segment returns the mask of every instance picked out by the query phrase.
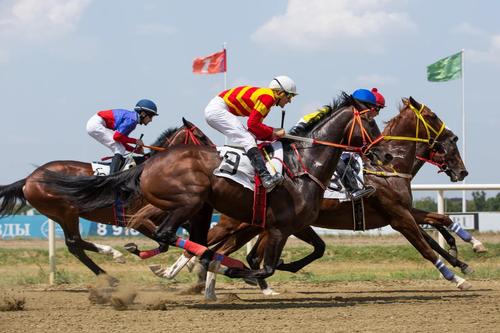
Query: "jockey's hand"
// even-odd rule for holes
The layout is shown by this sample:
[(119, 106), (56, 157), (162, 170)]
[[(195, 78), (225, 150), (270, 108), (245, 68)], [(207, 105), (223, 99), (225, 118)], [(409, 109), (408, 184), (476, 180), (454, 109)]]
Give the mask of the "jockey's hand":
[(273, 129), (273, 138), (276, 139), (282, 138), (286, 133), (284, 129), (282, 128), (277, 128)]
[(140, 147), (144, 146), (144, 144), (142, 140), (141, 139), (137, 139), (136, 144), (139, 148)]
[(140, 154), (144, 155), (144, 151), (143, 147), (138, 145), (137, 147), (136, 145), (136, 149), (135, 147), (134, 153), (139, 154)]

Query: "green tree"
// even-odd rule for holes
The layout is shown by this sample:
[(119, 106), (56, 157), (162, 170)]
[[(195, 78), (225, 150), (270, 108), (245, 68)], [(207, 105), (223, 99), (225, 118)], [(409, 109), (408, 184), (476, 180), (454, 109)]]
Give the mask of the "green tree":
[(485, 211), (486, 209), (486, 195), (485, 191), (474, 191), (476, 192), (472, 192), (473, 199), (475, 206), (475, 210), (478, 211)]
[(435, 201), (430, 197), (424, 197), (424, 198), (416, 200), (414, 200), (413, 204), (415, 208), (423, 210), (432, 212), (436, 212), (437, 210), (437, 205)]

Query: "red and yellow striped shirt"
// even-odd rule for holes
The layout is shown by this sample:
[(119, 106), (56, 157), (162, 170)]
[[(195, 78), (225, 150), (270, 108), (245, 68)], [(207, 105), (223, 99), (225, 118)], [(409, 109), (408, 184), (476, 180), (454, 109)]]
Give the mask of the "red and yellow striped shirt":
[(231, 113), (237, 116), (249, 116), (253, 109), (258, 112), (265, 118), (269, 112), (272, 106), (276, 104), (276, 99), (272, 90), (268, 88), (261, 88), (249, 86), (242, 86), (234, 88), (222, 92), (219, 95), (227, 104)]

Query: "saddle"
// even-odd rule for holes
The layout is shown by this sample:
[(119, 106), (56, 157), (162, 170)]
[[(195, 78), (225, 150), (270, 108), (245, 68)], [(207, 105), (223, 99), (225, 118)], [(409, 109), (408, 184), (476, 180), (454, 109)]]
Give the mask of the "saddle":
[[(92, 161), (91, 164), (93, 172), (93, 175), (98, 176), (105, 176), (109, 175), (110, 167), (111, 162), (103, 161)], [(140, 164), (144, 162), (147, 158), (143, 155), (128, 155), (125, 160), (124, 164), (120, 171), (127, 170)]]

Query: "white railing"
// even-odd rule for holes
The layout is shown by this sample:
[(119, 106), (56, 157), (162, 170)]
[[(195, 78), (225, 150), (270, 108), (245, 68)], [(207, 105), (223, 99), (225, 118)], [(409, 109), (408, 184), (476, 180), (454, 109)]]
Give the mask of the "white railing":
[[(500, 184), (465, 184), (412, 184), (411, 187), (412, 191), (437, 191), (437, 213), (441, 214), (445, 214), (445, 206), (444, 191), (470, 190), (500, 190)], [(438, 233), (439, 246), (444, 247), (445, 240), (442, 235)]]

